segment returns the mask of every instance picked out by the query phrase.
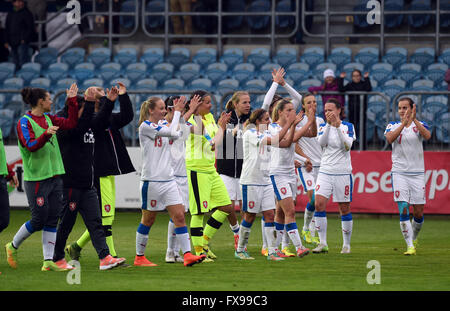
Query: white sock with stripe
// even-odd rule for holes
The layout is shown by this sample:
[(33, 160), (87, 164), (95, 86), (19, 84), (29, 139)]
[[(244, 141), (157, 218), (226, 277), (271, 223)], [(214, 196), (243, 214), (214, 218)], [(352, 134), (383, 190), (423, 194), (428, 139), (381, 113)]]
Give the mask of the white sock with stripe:
[(286, 231), (288, 235), (296, 249), (297, 250), (302, 247), (302, 244), (300, 236), (298, 230), (297, 224), (294, 222), (292, 223), (286, 224)]
[(146, 246), (148, 241), (150, 228), (149, 226), (146, 226), (141, 223), (140, 223), (137, 230), (136, 235), (136, 255), (141, 256), (145, 255)]
[(277, 248), (276, 245), (276, 239), (275, 234), (276, 236), (275, 224), (273, 223), (265, 223), (264, 230), (263, 230), (265, 237), (266, 235), (268, 252), (269, 255), (275, 253)]
[(261, 219), (261, 227), (262, 237), (262, 241), (263, 243), (262, 248), (268, 248), (268, 243), (267, 238), (265, 232), (265, 221), (263, 216)]
[(168, 223), (167, 242), (167, 250), (175, 252), (176, 242), (177, 241), (175, 231), (175, 226), (171, 218)]
[(34, 230), (31, 225), (30, 221), (28, 221), (22, 225), (15, 235), (12, 243), (14, 248), (19, 248), (20, 245), (33, 233), (34, 233)]
[(44, 227), (42, 233), (42, 240), (43, 254), (44, 260), (53, 260), (55, 244), (56, 242), (56, 234), (57, 232), (56, 227)]
[(187, 252), (191, 252), (191, 247), (190, 238), (188, 232), (187, 226), (182, 226), (184, 227), (175, 228), (175, 232), (177, 241), (177, 244), (179, 244), (182, 252), (184, 254)]
[(326, 212), (318, 212), (316, 211), (314, 215), (315, 221), (316, 230), (319, 236), (320, 242), (320, 244), (327, 245), (327, 221)]

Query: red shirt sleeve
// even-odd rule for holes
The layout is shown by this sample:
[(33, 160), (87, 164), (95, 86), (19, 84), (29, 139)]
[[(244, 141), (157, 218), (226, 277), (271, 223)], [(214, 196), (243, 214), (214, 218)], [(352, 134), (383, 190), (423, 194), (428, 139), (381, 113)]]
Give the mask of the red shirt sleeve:
[(77, 124), (78, 118), (78, 103), (76, 97), (72, 97), (67, 99), (68, 107), (68, 118), (60, 117), (59, 117), (55, 115), (48, 115), (50, 118), (54, 126), (58, 126), (60, 131), (61, 130), (67, 130), (75, 128)]
[(7, 164), (8, 174), (6, 177), (6, 180), (9, 181), (13, 178), (15, 174), (13, 170), (12, 171), (12, 166), (8, 165)]
[(17, 131), (19, 140), (22, 146), (26, 148), (31, 152), (37, 151), (45, 145), (52, 136), (47, 134), (45, 132), (40, 136), (36, 138), (32, 127), (30, 122), (26, 117), (22, 117), (19, 121), (17, 125)]

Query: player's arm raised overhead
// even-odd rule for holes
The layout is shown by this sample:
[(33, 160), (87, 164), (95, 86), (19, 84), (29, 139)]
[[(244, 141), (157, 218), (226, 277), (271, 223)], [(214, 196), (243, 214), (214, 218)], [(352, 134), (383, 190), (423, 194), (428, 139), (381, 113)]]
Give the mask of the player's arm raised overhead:
[(263, 104), (261, 108), (267, 111), (268, 111), (274, 97), (279, 84), (284, 83), (284, 78), (285, 72), (283, 68), (279, 68), (278, 70), (273, 69), (272, 74), (273, 83), (272, 84), (265, 96), (263, 102)]

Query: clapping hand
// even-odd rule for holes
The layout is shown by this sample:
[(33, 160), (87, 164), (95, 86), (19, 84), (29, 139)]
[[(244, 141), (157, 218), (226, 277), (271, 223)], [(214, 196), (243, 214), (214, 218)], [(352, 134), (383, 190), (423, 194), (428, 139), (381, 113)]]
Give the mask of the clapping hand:
[(72, 98), (77, 96), (78, 92), (78, 88), (76, 83), (73, 83), (70, 88), (71, 89), (67, 89), (66, 92), (67, 98)]
[(108, 88), (107, 91), (107, 97), (110, 101), (114, 102), (117, 98), (119, 94), (119, 89), (117, 87), (113, 86), (110, 91)]
[(186, 98), (185, 96), (181, 96), (173, 101), (174, 109), (175, 111), (179, 111), (180, 112), (184, 111), (185, 106)]

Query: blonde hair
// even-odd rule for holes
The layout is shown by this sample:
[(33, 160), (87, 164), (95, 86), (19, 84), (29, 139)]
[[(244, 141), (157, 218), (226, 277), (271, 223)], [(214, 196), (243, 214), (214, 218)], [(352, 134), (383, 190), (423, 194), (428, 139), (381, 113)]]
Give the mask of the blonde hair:
[(92, 86), (90, 87), (89, 87), (85, 90), (84, 95), (88, 96), (86, 95), (88, 95), (88, 90), (92, 89), (90, 88), (95, 88), (99, 91), (103, 90), (103, 88), (98, 86)]
[(140, 113), (138, 124), (138, 127), (146, 120), (149, 118), (149, 110), (153, 110), (155, 107), (157, 102), (161, 100), (161, 98), (157, 97), (151, 97), (149, 98), (141, 104)]
[(236, 105), (239, 101), (241, 96), (245, 95), (249, 95), (249, 93), (245, 91), (236, 91), (231, 98), (227, 103), (225, 107), (226, 110), (231, 110), (236, 108)]
[(279, 112), (282, 111), (287, 104), (291, 104), (291, 99), (289, 98), (285, 98), (278, 100), (276, 103), (272, 113), (272, 122), (277, 122), (279, 118)]

